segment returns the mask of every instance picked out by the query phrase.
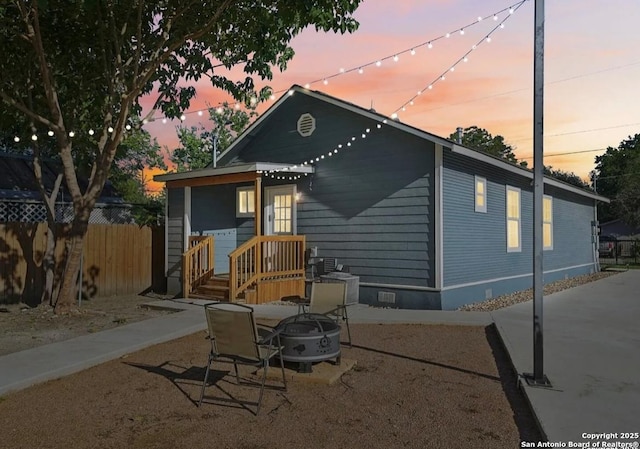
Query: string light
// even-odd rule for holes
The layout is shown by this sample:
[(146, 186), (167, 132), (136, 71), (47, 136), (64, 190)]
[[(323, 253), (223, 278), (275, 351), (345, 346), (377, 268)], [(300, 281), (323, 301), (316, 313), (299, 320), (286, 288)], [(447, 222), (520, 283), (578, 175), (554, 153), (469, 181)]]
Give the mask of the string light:
[[(513, 16), (511, 15), (524, 4), (527, 0), (523, 0), (517, 4), (509, 8), (510, 14), (508, 15), (486, 35), (482, 39), (472, 46), (470, 50), (468, 51), (446, 70), (443, 72), (430, 83), (427, 85), (426, 89), (431, 90), (437, 82), (446, 80), (446, 73), (454, 72), (457, 65), (463, 62), (468, 62), (468, 56), (471, 52), (476, 50), (478, 46), (485, 42), (490, 43), (492, 39), (491, 35), (499, 29), (504, 28), (504, 22)], [(416, 98), (420, 95), (420, 92), (406, 101), (393, 112), (396, 113), (399, 111), (405, 111), (407, 106), (413, 106)], [(497, 13), (493, 15), (497, 17)], [(431, 44), (429, 41), (428, 46)]]
[[(504, 22), (520, 8), (525, 3), (530, 0), (521, 0), (518, 2), (489, 15), (483, 16), (479, 16), (475, 21), (439, 36), (433, 38), (404, 50), (395, 52), (388, 56), (382, 58), (378, 58), (368, 63), (348, 69), (341, 67), (337, 73), (304, 84), (305, 88), (310, 88), (312, 84), (322, 82), (323, 85), (328, 85), (330, 78), (357, 71), (359, 74), (363, 74), (365, 68), (374, 64), (380, 68), (385, 60), (391, 60), (398, 62), (401, 54), (408, 53), (414, 57), (417, 48), (425, 46), (429, 49), (433, 48), (435, 42), (441, 39), (449, 38), (453, 34), (465, 35), (465, 30), (481, 22), (486, 18), (492, 18), (497, 22), (500, 14), (508, 11), (508, 15), (492, 30), (484, 37), (483, 42), (491, 43), (491, 34), (498, 29), (504, 29)], [(201, 117), (208, 108), (191, 111), (186, 111), (178, 118), (182, 121), (186, 121), (187, 114), (196, 114)], [(455, 71), (455, 66), (459, 63), (468, 61), (467, 53), (446, 71)], [(407, 100), (397, 111), (414, 104), (415, 95), (413, 98)], [(277, 92), (272, 92), (269, 98), (275, 101)], [(249, 101), (253, 105), (257, 103), (257, 99), (253, 96)], [(156, 119), (152, 117), (150, 120), (144, 119), (141, 124), (145, 124)], [(431, 82), (425, 89), (432, 89), (435, 82)], [(161, 121), (165, 125), (168, 121), (167, 117), (162, 117)], [(435, 80), (443, 81), (445, 77), (443, 74)], [(475, 50), (482, 41), (473, 46), (471, 50)], [(236, 103), (234, 106), (236, 110), (240, 109), (240, 104)], [(218, 107), (217, 111), (221, 114), (222, 108)], [(109, 126), (109, 132), (113, 133), (113, 128)], [(53, 131), (49, 131), (48, 135), (53, 136)], [(19, 142), (20, 138), (16, 136), (15, 141)], [(131, 130), (131, 126), (127, 125), (127, 130)], [(89, 130), (89, 135), (93, 135), (92, 130)], [(293, 91), (289, 91), (289, 95), (293, 95)], [(418, 91), (417, 97), (422, 91)]]

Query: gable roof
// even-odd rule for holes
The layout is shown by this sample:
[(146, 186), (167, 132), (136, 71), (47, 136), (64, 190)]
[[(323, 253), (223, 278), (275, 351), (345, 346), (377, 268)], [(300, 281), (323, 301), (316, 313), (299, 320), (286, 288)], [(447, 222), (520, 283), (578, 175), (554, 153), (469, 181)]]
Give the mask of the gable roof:
[[(380, 123), (437, 144), (451, 151), (488, 164), (524, 177), (528, 179), (533, 179), (533, 171), (507, 161), (503, 159), (456, 143), (450, 140), (425, 131), (416, 127), (401, 122), (376, 112), (318, 91), (311, 90), (295, 84), (242, 133), (238, 137), (218, 158), (220, 164), (230, 164), (234, 159), (251, 141), (254, 136), (267, 124), (269, 116), (288, 101), (293, 95), (305, 95), (314, 99), (322, 101)], [(544, 183), (588, 198), (607, 203), (611, 200), (592, 192), (545, 175)], [(157, 180), (165, 180), (158, 177)]]
[[(0, 198), (9, 199), (29, 199), (42, 200), (33, 169), (33, 157), (24, 155), (0, 151)], [(51, 192), (60, 169), (58, 163), (44, 158), (41, 163), (43, 182), (47, 193)], [(100, 201), (122, 202), (112, 184), (107, 180), (100, 197)], [(71, 198), (64, 182), (61, 186), (61, 196)], [(84, 189), (87, 185), (87, 179), (79, 179), (80, 186)]]

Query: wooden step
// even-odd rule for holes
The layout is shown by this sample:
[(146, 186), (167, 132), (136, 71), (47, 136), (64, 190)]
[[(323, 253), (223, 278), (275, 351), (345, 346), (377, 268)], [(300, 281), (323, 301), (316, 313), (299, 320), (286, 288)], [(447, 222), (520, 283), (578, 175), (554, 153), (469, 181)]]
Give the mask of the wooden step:
[(229, 297), (229, 286), (205, 284), (200, 286), (196, 289), (196, 293), (213, 297), (223, 298), (228, 301)]
[(229, 285), (229, 281), (228, 277), (213, 276), (207, 281), (205, 285), (213, 286), (217, 286), (228, 287)]

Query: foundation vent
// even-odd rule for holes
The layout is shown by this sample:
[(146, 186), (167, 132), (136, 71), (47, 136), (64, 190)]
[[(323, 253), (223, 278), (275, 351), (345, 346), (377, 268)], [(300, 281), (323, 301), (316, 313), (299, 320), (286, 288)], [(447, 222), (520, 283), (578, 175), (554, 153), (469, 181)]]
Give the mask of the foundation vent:
[(379, 303), (382, 303), (395, 304), (396, 300), (396, 294), (392, 292), (388, 292), (380, 291), (378, 293), (377, 299)]
[(315, 119), (312, 115), (308, 113), (303, 113), (300, 117), (297, 122), (297, 130), (299, 134), (303, 137), (308, 137), (312, 135), (316, 128), (316, 124)]

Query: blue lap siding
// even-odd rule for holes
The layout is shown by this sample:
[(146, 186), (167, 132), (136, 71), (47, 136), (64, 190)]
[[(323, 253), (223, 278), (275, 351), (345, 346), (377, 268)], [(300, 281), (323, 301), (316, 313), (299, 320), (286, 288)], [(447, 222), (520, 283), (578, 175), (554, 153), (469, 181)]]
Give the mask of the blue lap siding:
[[(533, 198), (531, 180), (499, 168), (446, 151), (444, 155), (443, 182), (443, 308), (451, 309), (463, 304), (475, 302), (507, 293), (532, 287), (533, 247)], [(591, 229), (593, 217), (593, 200), (547, 185), (544, 192), (553, 198), (553, 249), (544, 251), (543, 256), (546, 283), (565, 277), (588, 273), (595, 269)], [(506, 252), (506, 185), (521, 189), (521, 252)], [(475, 212), (475, 175), (487, 178), (487, 213)]]

